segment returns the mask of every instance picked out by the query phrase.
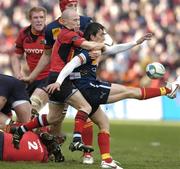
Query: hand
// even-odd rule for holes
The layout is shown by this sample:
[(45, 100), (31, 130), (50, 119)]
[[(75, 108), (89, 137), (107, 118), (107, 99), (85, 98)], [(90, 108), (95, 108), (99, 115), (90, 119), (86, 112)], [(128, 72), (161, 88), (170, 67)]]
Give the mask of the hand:
[(146, 40), (151, 40), (151, 37), (154, 35), (152, 33), (148, 33), (136, 41), (137, 45), (141, 44), (142, 43)]
[(15, 74), (15, 77), (20, 80), (22, 80), (23, 76), (20, 72), (19, 74)]
[(92, 60), (94, 60), (101, 56), (102, 53), (101, 50), (93, 50), (89, 52), (89, 54)]
[(46, 87), (46, 92), (47, 90), (48, 94), (50, 94), (54, 93), (55, 90), (60, 91), (60, 84), (58, 82), (54, 82), (56, 83), (53, 83), (49, 85)]
[(29, 84), (33, 82), (34, 80), (30, 78), (32, 77), (28, 76), (27, 77), (23, 77), (20, 79), (24, 82)]

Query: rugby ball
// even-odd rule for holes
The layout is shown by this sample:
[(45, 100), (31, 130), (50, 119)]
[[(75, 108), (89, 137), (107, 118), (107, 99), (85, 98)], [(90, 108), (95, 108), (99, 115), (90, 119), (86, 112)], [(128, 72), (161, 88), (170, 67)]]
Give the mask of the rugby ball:
[(149, 78), (154, 79), (162, 78), (166, 72), (165, 68), (161, 63), (157, 62), (155, 62), (148, 64), (146, 67), (146, 73)]

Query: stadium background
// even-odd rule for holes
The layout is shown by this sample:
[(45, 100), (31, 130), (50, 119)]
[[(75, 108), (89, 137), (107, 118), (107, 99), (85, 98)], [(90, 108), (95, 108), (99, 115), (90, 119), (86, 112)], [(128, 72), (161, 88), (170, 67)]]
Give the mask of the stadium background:
[[(179, 0), (79, 0), (79, 13), (93, 17), (96, 20), (104, 25), (109, 33), (113, 38), (114, 42), (119, 43), (123, 43), (134, 40), (141, 36), (147, 32), (153, 32), (154, 36), (151, 41), (133, 49), (133, 50), (112, 56), (101, 60), (98, 73), (101, 79), (133, 86), (147, 86), (156, 87), (163, 84), (165, 80), (172, 81), (178, 76), (180, 76), (180, 43), (179, 39), (180, 21), (180, 6), (178, 6)], [(14, 42), (17, 36), (19, 29), (29, 24), (28, 20), (26, 17), (27, 11), (33, 6), (42, 5), (48, 10), (47, 23), (58, 17), (60, 14), (58, 0), (5, 0), (0, 0), (0, 73), (8, 74), (12, 75), (10, 60), (11, 55), (12, 55)], [(115, 119), (151, 120), (180, 120), (180, 93), (178, 93), (178, 97), (174, 100), (170, 100), (165, 97), (152, 99), (145, 101), (127, 100), (104, 106), (103, 107), (110, 118)], [(167, 71), (164, 79), (158, 80), (149, 80), (145, 73), (145, 66), (149, 63), (155, 61), (162, 62), (165, 66)], [(71, 108), (68, 113), (68, 117), (74, 116), (73, 109)]]

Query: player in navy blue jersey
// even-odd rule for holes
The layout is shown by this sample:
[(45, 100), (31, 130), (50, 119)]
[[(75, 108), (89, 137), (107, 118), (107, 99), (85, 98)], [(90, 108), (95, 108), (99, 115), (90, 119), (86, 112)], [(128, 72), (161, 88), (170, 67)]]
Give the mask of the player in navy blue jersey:
[[(61, 71), (56, 83), (49, 85), (46, 89), (50, 92), (48, 93), (52, 93), (56, 90), (61, 90), (60, 86), (65, 78), (69, 75), (69, 77), (72, 81), (74, 85), (78, 88), (83, 95), (90, 104), (92, 108), (92, 112), (89, 116), (98, 126), (100, 129), (98, 136), (98, 143), (102, 159), (101, 167), (106, 169), (109, 165), (109, 168), (120, 168), (113, 160), (110, 154), (110, 138), (108, 120), (105, 114), (99, 106), (101, 104), (112, 103), (124, 99), (129, 98), (133, 98), (141, 100), (147, 99), (159, 96), (166, 95), (169, 97), (174, 98), (177, 90), (179, 88), (180, 82), (176, 81), (165, 87), (155, 88), (135, 88), (123, 86), (123, 85), (100, 81), (96, 79), (97, 60), (92, 60), (87, 50), (81, 49), (77, 49), (74, 58), (68, 63), (66, 65)], [(85, 39), (90, 41), (103, 42), (104, 40), (104, 28), (101, 24), (97, 23), (91, 23), (87, 28), (84, 34)], [(135, 42), (124, 45), (125, 46), (115, 45), (110, 47), (104, 53), (109, 54), (111, 53), (123, 51), (142, 43), (144, 40), (148, 40), (153, 35), (148, 34)]]
[(17, 117), (17, 121), (22, 123), (27, 122), (31, 119), (31, 107), (28, 95), (25, 89), (25, 87), (24, 83), (17, 79), (11, 76), (0, 74), (0, 123), (2, 130), (7, 124), (8, 126), (11, 122), (12, 123), (11, 119), (8, 115), (8, 114), (11, 113), (12, 108), (15, 112)]

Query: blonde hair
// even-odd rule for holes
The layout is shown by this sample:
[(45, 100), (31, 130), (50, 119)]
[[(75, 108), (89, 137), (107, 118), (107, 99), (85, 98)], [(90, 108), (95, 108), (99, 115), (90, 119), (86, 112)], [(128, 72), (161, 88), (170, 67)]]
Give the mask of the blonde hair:
[(44, 7), (39, 6), (37, 7), (33, 7), (29, 10), (28, 14), (28, 18), (31, 19), (32, 13), (33, 12), (41, 12), (42, 11), (45, 15), (46, 17), (47, 11)]

